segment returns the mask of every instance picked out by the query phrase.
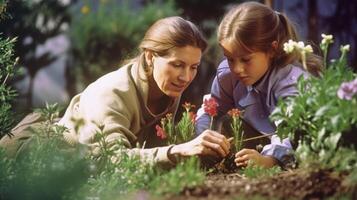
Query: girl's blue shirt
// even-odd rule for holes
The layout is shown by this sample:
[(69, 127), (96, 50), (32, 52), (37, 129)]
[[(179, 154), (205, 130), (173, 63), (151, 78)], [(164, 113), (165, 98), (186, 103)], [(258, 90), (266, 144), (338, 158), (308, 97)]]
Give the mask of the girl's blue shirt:
[[(214, 97), (218, 103), (218, 115), (215, 119), (216, 122), (232, 108), (237, 108), (244, 111), (243, 119), (257, 130), (263, 134), (267, 134), (274, 133), (276, 129), (275, 123), (268, 118), (277, 105), (278, 99), (282, 98), (283, 99), (289, 96), (295, 96), (298, 94), (297, 87), (297, 80), (302, 74), (305, 78), (310, 75), (300, 67), (296, 65), (290, 64), (283, 67), (274, 67), (268, 70), (266, 73), (258, 82), (251, 86), (246, 86), (241, 83), (235, 75), (235, 74), (230, 71), (227, 60), (223, 60), (220, 64), (217, 70), (217, 73), (212, 84), (210, 96)], [(275, 135), (271, 137), (271, 143), (265, 146), (260, 154), (272, 156), (281, 161), (285, 155), (291, 154), (292, 148), (288, 138), (281, 140)], [(203, 110), (203, 106), (199, 109), (196, 127), (196, 133), (199, 134), (209, 127), (210, 121), (210, 117)]]

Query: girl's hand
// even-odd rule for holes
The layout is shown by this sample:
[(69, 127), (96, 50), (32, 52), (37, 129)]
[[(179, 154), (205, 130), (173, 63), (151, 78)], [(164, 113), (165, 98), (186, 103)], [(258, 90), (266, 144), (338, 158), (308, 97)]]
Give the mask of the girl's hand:
[(230, 146), (229, 142), (225, 136), (215, 131), (211, 130), (205, 130), (204, 132), (194, 139), (188, 142), (181, 144), (175, 145), (171, 150), (170, 154), (183, 156), (204, 155), (208, 155), (224, 157), (229, 153)]
[(235, 162), (237, 166), (245, 167), (249, 164), (251, 163), (254, 165), (262, 166), (263, 167), (268, 168), (272, 167), (277, 164), (277, 160), (274, 158), (270, 156), (264, 156), (262, 155), (257, 151), (253, 149), (243, 149), (236, 153), (235, 158)]

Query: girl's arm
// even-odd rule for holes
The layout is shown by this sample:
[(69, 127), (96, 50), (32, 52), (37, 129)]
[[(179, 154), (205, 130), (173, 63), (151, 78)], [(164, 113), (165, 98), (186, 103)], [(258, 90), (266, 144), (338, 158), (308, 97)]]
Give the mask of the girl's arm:
[[(304, 76), (305, 78), (309, 76), (309, 74), (301, 68), (297, 66), (292, 65), (288, 65), (279, 70), (275, 76), (279, 77), (274, 87), (272, 88), (275, 101), (274, 105), (271, 109), (271, 113), (279, 101), (280, 100), (284, 100), (288, 97), (292, 97), (298, 95), (297, 82), (300, 76)], [(293, 154), (293, 149), (289, 139), (287, 138), (280, 138), (275, 134), (271, 139), (271, 144), (264, 146), (263, 150), (262, 150), (261, 154), (267, 156), (271, 156), (278, 160), (280, 164), (285, 165), (283, 164), (294, 159)]]

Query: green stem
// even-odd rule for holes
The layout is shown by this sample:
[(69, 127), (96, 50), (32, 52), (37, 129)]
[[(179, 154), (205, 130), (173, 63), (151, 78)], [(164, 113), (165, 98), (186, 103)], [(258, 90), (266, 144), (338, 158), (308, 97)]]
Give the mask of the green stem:
[(342, 63), (346, 56), (346, 51), (342, 51), (342, 53), (339, 60), (339, 63)]
[(240, 137), (239, 150), (242, 148), (243, 139), (244, 133), (242, 126), (242, 122), (240, 119), (239, 124), (239, 129)]
[(308, 71), (307, 65), (306, 62), (306, 52), (302, 51), (304, 52), (301, 52), (302, 59), (302, 63), (305, 70)]
[(9, 76), (9, 74), (8, 72), (2, 84), (2, 85), (6, 85), (5, 84)]
[(209, 129), (212, 130), (213, 122), (213, 116), (211, 116), (210, 125)]
[(324, 68), (327, 68), (327, 54), (328, 50), (329, 49), (325, 48), (323, 53), (324, 59), (323, 60), (323, 64)]

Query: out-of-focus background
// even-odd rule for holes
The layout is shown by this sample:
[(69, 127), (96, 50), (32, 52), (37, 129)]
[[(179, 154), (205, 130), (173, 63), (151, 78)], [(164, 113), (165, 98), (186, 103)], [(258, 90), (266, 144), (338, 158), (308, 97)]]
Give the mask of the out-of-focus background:
[[(21, 68), (22, 73), (11, 80), (11, 84), (18, 90), (19, 94), (14, 103), (15, 112), (28, 113), (34, 108), (44, 106), (46, 102), (51, 103), (58, 103), (66, 107), (71, 97), (80, 92), (89, 84), (104, 74), (117, 69), (125, 58), (129, 58), (136, 53), (136, 48), (147, 28), (156, 20), (168, 16), (178, 15), (192, 21), (200, 27), (209, 42), (209, 48), (204, 56), (197, 76), (183, 96), (182, 101), (189, 101), (197, 106), (201, 104), (203, 95), (209, 92), (211, 82), (214, 76), (217, 65), (223, 58), (222, 53), (216, 42), (216, 29), (225, 12), (233, 5), (243, 2), (236, 0), (158, 0), (154, 1), (150, 0), (9, 0), (6, 9), (6, 14), (0, 22), (0, 31), (3, 37), (17, 37), (15, 48), (15, 53), (19, 60), (17, 67)], [(261, 2), (266, 4), (278, 11), (286, 13), (296, 24), (301, 38), (316, 44), (320, 43), (322, 33), (333, 34), (335, 38), (329, 54), (329, 58), (338, 57), (340, 45), (351, 44), (351, 50), (348, 59), (349, 65), (357, 70), (357, 13), (357, 1), (339, 0), (266, 0)]]

